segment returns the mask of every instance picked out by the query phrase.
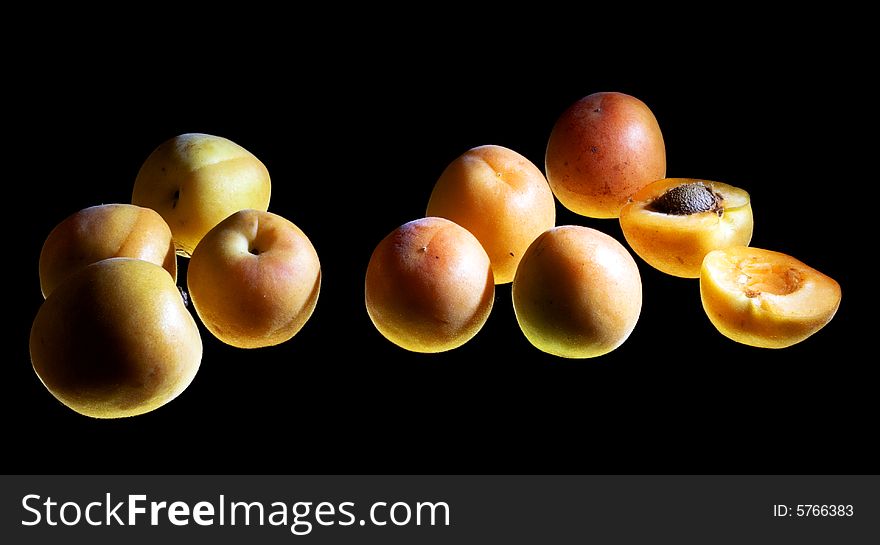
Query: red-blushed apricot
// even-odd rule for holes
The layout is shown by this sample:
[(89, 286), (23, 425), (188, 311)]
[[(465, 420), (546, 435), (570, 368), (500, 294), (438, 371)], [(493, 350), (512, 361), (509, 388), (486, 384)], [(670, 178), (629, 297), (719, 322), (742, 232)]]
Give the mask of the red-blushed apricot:
[(637, 98), (622, 93), (602, 92), (583, 97), (566, 110), (557, 121), (551, 133), (546, 153), (546, 175), (553, 193), (566, 208), (580, 215), (598, 218), (616, 218), (629, 197), (649, 183), (665, 177), (666, 167), (665, 145), (657, 120), (649, 108)]
[(177, 136), (163, 143), (152, 152), (139, 170), (133, 188), (132, 203), (154, 209), (165, 219), (172, 231), (177, 251), (182, 256), (189, 257), (203, 236), (217, 224), (235, 212), (245, 209), (267, 210), (270, 201), (271, 185), (268, 170), (260, 160), (241, 146), (225, 138), (204, 134), (192, 133)]
[(142, 260), (127, 258), (110, 258), (89, 265), (72, 275), (52, 292), (40, 308), (31, 329), (30, 354), (34, 370), (48, 390), (62, 403), (80, 414), (97, 418), (117, 418), (137, 415), (151, 411), (173, 400), (191, 383), (199, 368), (202, 354), (202, 343), (196, 323), (185, 307), (176, 284), (162, 267)]
[(290, 339), (303, 327), (315, 309), (321, 286), (321, 270), (317, 253), (307, 236), (294, 224), (281, 216), (263, 210), (242, 210), (225, 219), (203, 237), (192, 256), (187, 273), (187, 285), (194, 307), (208, 330), (224, 343), (241, 348), (256, 348), (277, 345)]
[(531, 244), (519, 265), (512, 287), (512, 298), (517, 320), (527, 339), (538, 349), (553, 355), (570, 358), (589, 358), (603, 355), (617, 348), (629, 337), (639, 318), (642, 302), (641, 278), (635, 262), (627, 250), (612, 237), (590, 228), (578, 226), (562, 226), (548, 230)]
[(158, 213), (150, 209), (127, 204), (106, 204), (86, 208), (68, 217), (51, 231), (42, 248), (39, 263), (39, 273), (42, 292), (45, 298), (67, 277), (92, 263), (114, 257), (130, 257), (144, 260), (164, 267), (175, 281), (177, 274), (176, 257), (170, 229)]
[(766, 348), (784, 348), (803, 341), (826, 325), (835, 315), (841, 301), (841, 289), (836, 281), (787, 254), (756, 248), (734, 247), (710, 252), (704, 259), (700, 280), (701, 295), (703, 306), (712, 324), (726, 337), (747, 345)]
[(634, 251), (650, 265), (667, 274), (685, 278), (699, 278), (704, 256), (711, 251), (736, 246), (747, 246), (751, 240), (753, 229), (753, 218), (749, 195), (745, 191), (719, 182), (682, 178), (671, 178), (657, 181), (638, 191), (621, 210), (620, 223), (625, 238)]
[(523, 253), (537, 236), (555, 225), (555, 203), (553, 195), (542, 172), (530, 161), (515, 151), (499, 146), (487, 145), (471, 149), (453, 161), (444, 171), (434, 186), (427, 208), (427, 215), (446, 218), (469, 230), (480, 242), (490, 258), (496, 285), (511, 282)]
[(434, 353), (453, 349), (467, 342), (480, 330), (490, 314), (494, 299), (494, 279), (488, 255), (478, 241), (469, 231), (447, 219), (428, 217), (404, 224), (382, 240), (372, 254), (367, 270), (365, 282), (365, 303), (369, 316), (380, 333), (396, 345), (415, 352)]

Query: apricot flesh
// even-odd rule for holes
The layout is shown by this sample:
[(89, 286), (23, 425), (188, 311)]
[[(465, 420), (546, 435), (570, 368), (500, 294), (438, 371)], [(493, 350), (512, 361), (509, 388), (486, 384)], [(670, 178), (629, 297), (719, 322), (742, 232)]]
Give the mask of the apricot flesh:
[(42, 292), (45, 298), (66, 278), (90, 264), (105, 259), (115, 257), (131, 257), (151, 262), (164, 267), (175, 281), (177, 276), (176, 255), (170, 229), (158, 213), (150, 209), (128, 204), (106, 204), (86, 208), (73, 214), (60, 223), (51, 231), (42, 248), (39, 261), (39, 273)]
[(321, 287), (321, 269), (317, 252), (308, 237), (294, 224), (281, 216), (262, 210), (243, 210), (232, 215), (213, 228), (201, 241), (192, 256), (187, 273), (187, 284), (194, 307), (208, 330), (224, 343), (241, 348), (256, 348), (277, 345), (290, 339), (299, 332), (311, 316), (316, 306)]
[(391, 342), (410, 351), (426, 353), (442, 352), (461, 346), (476, 335), (488, 318), (494, 302), (494, 279), (489, 257), (479, 242), (468, 230), (445, 218), (428, 217), (404, 224), (385, 237), (373, 252), (367, 270), (365, 282), (365, 304), (370, 318), (379, 332)]
[(487, 145), (471, 149), (453, 161), (444, 171), (434, 186), (427, 208), (427, 215), (447, 218), (471, 232), (480, 242), (490, 258), (496, 285), (512, 282), (518, 264), (524, 252), (535, 238), (555, 224), (555, 200), (543, 173), (529, 160), (513, 150), (499, 146)]
[(620, 222), (624, 237), (635, 253), (656, 269), (671, 275), (686, 278), (699, 278), (704, 257), (713, 250), (748, 245), (753, 234), (753, 216), (748, 192), (720, 182), (682, 178), (670, 178), (653, 182), (636, 193), (620, 212)]
[(70, 277), (53, 291), (39, 309), (31, 330), (30, 353), (34, 370), (48, 390), (62, 403), (78, 413), (95, 418), (116, 418), (138, 415), (154, 410), (175, 398), (191, 383), (199, 368), (202, 354), (202, 345), (197, 326), (185, 306), (175, 283), (164, 269), (152, 263), (130, 258), (111, 258), (91, 264)]
[(519, 266), (512, 287), (513, 304), (519, 326), (531, 344), (547, 353), (568, 358), (589, 358), (604, 355), (620, 346), (631, 334), (639, 318), (642, 302), (641, 278), (635, 262), (627, 250), (612, 237), (590, 228), (578, 226), (564, 226), (551, 229), (537, 238), (528, 249)]
[(737, 342), (756, 347), (771, 348), (783, 348), (801, 342), (821, 329), (833, 318), (840, 304), (841, 292), (839, 284), (829, 277), (786, 254), (751, 247), (735, 247), (711, 252), (705, 258), (700, 279), (701, 296), (704, 309), (713, 325), (725, 336)]
[(552, 191), (566, 208), (579, 215), (597, 218), (617, 218), (628, 198), (649, 183), (665, 177), (666, 169), (665, 143), (657, 120), (646, 104), (633, 96), (614, 92), (602, 92), (587, 96), (574, 103), (562, 114), (553, 127), (546, 151), (546, 174)]

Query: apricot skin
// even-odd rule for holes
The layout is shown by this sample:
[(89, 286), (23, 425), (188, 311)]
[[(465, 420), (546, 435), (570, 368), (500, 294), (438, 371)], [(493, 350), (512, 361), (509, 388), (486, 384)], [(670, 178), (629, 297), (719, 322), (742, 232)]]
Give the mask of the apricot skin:
[(555, 225), (555, 201), (548, 184), (541, 171), (526, 158), (512, 150), (500, 146), (488, 145), (471, 149), (453, 161), (444, 171), (434, 187), (427, 209), (427, 215), (447, 218), (468, 230), (478, 239), (490, 257), (496, 284), (504, 284), (512, 281), (519, 261), (531, 242), (542, 233)]
[[(745, 191), (719, 182), (679, 178), (670, 178), (655, 182), (638, 191), (620, 212), (620, 222), (624, 237), (635, 253), (656, 269), (673, 276), (685, 278), (699, 278), (704, 256), (713, 250), (749, 244), (753, 231), (753, 216), (749, 196)], [(659, 197), (668, 189), (690, 183), (704, 184), (723, 197), (721, 214), (711, 211), (682, 215), (665, 214), (651, 210), (650, 202)]]
[(51, 231), (42, 248), (39, 263), (39, 273), (42, 292), (45, 298), (66, 278), (90, 264), (105, 259), (115, 257), (131, 257), (151, 262), (164, 267), (175, 281), (177, 276), (176, 257), (170, 229), (158, 213), (150, 209), (127, 204), (106, 204), (83, 209), (65, 219)]
[(256, 348), (277, 345), (290, 339), (299, 332), (311, 316), (316, 306), (321, 287), (321, 269), (317, 252), (306, 235), (294, 224), (281, 216), (261, 210), (243, 210), (232, 215), (213, 228), (201, 241), (192, 256), (187, 273), (187, 284), (194, 307), (208, 330), (224, 343), (241, 348)]
[(245, 209), (267, 210), (270, 201), (271, 185), (268, 170), (260, 160), (243, 147), (225, 138), (205, 134), (191, 133), (177, 136), (163, 143), (150, 154), (139, 171), (133, 187), (132, 203), (154, 209), (165, 219), (172, 231), (178, 254), (189, 257), (203, 236), (220, 222), (235, 212)]
[(138, 415), (154, 410), (175, 398), (190, 384), (199, 368), (202, 352), (202, 345), (197, 326), (184, 305), (176, 285), (164, 269), (149, 262), (128, 258), (112, 258), (89, 265), (69, 278), (50, 294), (39, 310), (31, 330), (30, 353), (34, 370), (48, 390), (62, 403), (78, 413), (95, 418), (117, 418)]
[(566, 110), (557, 121), (551, 133), (546, 153), (546, 167), (547, 179), (554, 194), (566, 208), (580, 215), (597, 218), (616, 218), (629, 197), (649, 183), (665, 177), (666, 167), (665, 144), (657, 121), (650, 109), (639, 99), (622, 93), (602, 92), (583, 97)]
[(751, 247), (734, 247), (709, 253), (704, 260), (700, 280), (701, 297), (704, 309), (712, 324), (725, 336), (739, 343), (762, 348), (785, 348), (803, 341), (824, 327), (835, 315), (841, 301), (841, 289), (836, 281), (793, 257), (782, 253)]
[(474, 236), (462, 227), (446, 219), (429, 217), (407, 223), (395, 230), (381, 241), (371, 256), (365, 279), (365, 303), (369, 316), (381, 334), (398, 346), (414, 352), (435, 353), (456, 348), (471, 339), (482, 327), (491, 312), (494, 299), (494, 279), (488, 255)]
[(589, 358), (603, 355), (620, 346), (631, 334), (640, 315), (642, 300), (641, 280), (635, 261), (623, 246), (613, 238), (596, 230), (579, 226), (563, 226), (548, 230), (534, 241), (522, 259), (512, 286), (512, 298), (517, 320), (527, 339), (538, 349), (553, 355), (569, 358)]

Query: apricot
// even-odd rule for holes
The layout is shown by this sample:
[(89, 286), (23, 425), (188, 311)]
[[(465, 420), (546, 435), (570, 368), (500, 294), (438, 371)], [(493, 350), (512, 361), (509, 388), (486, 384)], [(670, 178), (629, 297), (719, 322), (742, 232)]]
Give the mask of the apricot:
[(541, 351), (567, 358), (587, 358), (601, 356), (617, 348), (629, 337), (639, 318), (642, 302), (641, 278), (635, 262), (627, 250), (613, 238), (596, 230), (579, 226), (564, 226), (551, 229), (539, 236), (529, 247), (519, 265), (512, 287), (512, 298), (517, 321), (529, 342)]
[(189, 257), (202, 237), (218, 223), (237, 211), (245, 209), (268, 210), (271, 188), (269, 173), (263, 163), (247, 150), (230, 140), (217, 136), (193, 133), (180, 135), (163, 143), (151, 153), (139, 171), (133, 187), (132, 203), (154, 209), (165, 219), (172, 231), (177, 251), (182, 256)]
[(442, 352), (462, 345), (476, 335), (490, 315), (494, 299), (494, 280), (489, 257), (479, 242), (468, 230), (445, 218), (429, 217), (406, 223), (385, 237), (373, 252), (367, 270), (365, 282), (365, 304), (371, 320), (382, 335), (395, 344), (410, 351), (428, 353)]
[(712, 251), (704, 258), (700, 278), (700, 287), (703, 306), (712, 324), (725, 336), (737, 342), (756, 347), (771, 348), (784, 348), (804, 340), (824, 327), (835, 315), (841, 301), (841, 289), (836, 281), (789, 255), (767, 250), (741, 246)]
[(117, 418), (150, 412), (174, 399), (191, 383), (199, 368), (202, 354), (202, 345), (197, 326), (184, 305), (176, 284), (162, 267), (149, 262), (130, 258), (110, 258), (89, 265), (72, 275), (52, 292), (38, 311), (30, 334), (30, 355), (34, 370), (48, 390), (62, 403), (78, 413), (95, 418)]
[(187, 273), (187, 286), (195, 309), (209, 331), (224, 343), (241, 348), (255, 348), (276, 345), (291, 339), (305, 324), (315, 309), (321, 286), (321, 268), (316, 250), (306, 235), (290, 221), (270, 212), (258, 210), (243, 210), (232, 215), (213, 228), (200, 242), (192, 256)]
[(39, 261), (39, 274), (42, 293), (45, 298), (67, 277), (94, 262), (113, 257), (130, 257), (145, 260), (164, 267), (175, 281), (177, 276), (176, 257), (170, 229), (161, 216), (151, 209), (125, 204), (106, 204), (86, 208), (68, 217), (51, 231), (42, 248)]
[(446, 218), (465, 228), (475, 236), (489, 255), (496, 285), (512, 282), (518, 264), (528, 246), (539, 235), (555, 225), (555, 200), (544, 175), (533, 163), (515, 151), (499, 146), (487, 145), (471, 149), (453, 161), (444, 171), (434, 186), (427, 208), (427, 215)]
[(566, 208), (580, 215), (597, 218), (616, 218), (629, 197), (649, 183), (665, 177), (666, 167), (665, 144), (657, 121), (650, 109), (641, 100), (626, 94), (614, 92), (600, 92), (582, 98), (567, 109), (557, 121), (551, 133), (546, 153), (546, 174), (552, 191)]
[(749, 195), (745, 191), (719, 182), (682, 178), (671, 178), (657, 181), (638, 191), (620, 212), (620, 223), (625, 239), (636, 253), (650, 265), (667, 274), (685, 278), (699, 278), (704, 256), (713, 250), (749, 244), (753, 230), (753, 218)]

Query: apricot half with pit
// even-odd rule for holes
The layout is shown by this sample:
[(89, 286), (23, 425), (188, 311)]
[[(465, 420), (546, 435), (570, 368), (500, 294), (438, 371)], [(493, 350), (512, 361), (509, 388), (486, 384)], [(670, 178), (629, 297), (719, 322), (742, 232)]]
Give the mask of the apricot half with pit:
[(617, 348), (629, 337), (639, 318), (642, 302), (641, 278), (636, 263), (627, 250), (615, 239), (594, 229), (578, 226), (563, 226), (548, 230), (536, 239), (526, 252), (518, 268), (512, 287), (512, 298), (517, 321), (529, 342), (541, 351), (566, 358), (589, 358), (603, 355)]
[(711, 322), (722, 334), (735, 341), (751, 346), (769, 348), (784, 348), (804, 340), (824, 327), (835, 315), (841, 301), (841, 289), (836, 281), (789, 255), (757, 248), (736, 247), (710, 252), (703, 262), (700, 280), (701, 295), (703, 306)]
[(753, 229), (753, 219), (749, 195), (745, 191), (719, 182), (682, 178), (670, 178), (654, 182), (637, 192), (621, 210), (620, 223), (625, 238), (636, 254), (656, 269), (671, 275), (686, 278), (698, 278), (704, 257), (711, 251), (736, 246), (747, 246), (751, 240)]
[(485, 323), (493, 306), (495, 285), (489, 257), (479, 242), (468, 230), (445, 218), (429, 217), (407, 223), (396, 229), (381, 241), (371, 256), (365, 279), (365, 304), (371, 320), (382, 335), (395, 344), (410, 351), (426, 353), (442, 352), (460, 346), (475, 336)]

